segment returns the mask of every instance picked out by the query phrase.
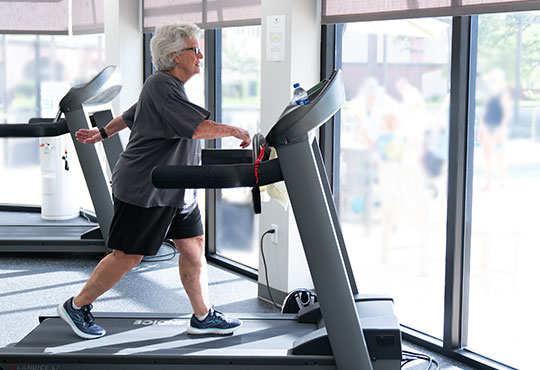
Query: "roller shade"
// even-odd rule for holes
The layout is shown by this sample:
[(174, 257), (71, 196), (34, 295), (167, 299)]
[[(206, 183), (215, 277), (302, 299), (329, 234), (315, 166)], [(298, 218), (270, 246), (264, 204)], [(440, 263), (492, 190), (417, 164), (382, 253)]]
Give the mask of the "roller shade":
[(487, 13), (535, 10), (540, 10), (540, 0), (534, 0), (375, 0), (323, 0), (323, 23), (327, 24), (360, 21), (423, 17), (450, 16), (469, 15)]
[(158, 25), (172, 21), (180, 21), (196, 23), (201, 28), (206, 29), (239, 26), (256, 25), (260, 24), (261, 12), (261, 0), (144, 0), (143, 15), (145, 32), (152, 32), (155, 28)]
[(77, 35), (78, 34), (104, 33), (104, 0), (72, 0), (72, 24), (73, 34)]
[(31, 34), (68, 34), (69, 22), (69, 17), (68, 0), (22, 0), (18, 1), (6, 0), (0, 0), (0, 33)]

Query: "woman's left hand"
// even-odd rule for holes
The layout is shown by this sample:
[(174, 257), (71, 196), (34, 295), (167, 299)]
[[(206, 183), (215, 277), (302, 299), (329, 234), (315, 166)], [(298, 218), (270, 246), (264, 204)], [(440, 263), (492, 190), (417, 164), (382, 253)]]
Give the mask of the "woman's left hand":
[(78, 141), (87, 144), (94, 144), (102, 140), (101, 133), (100, 135), (99, 129), (95, 128), (91, 129), (81, 129), (75, 133), (75, 136)]

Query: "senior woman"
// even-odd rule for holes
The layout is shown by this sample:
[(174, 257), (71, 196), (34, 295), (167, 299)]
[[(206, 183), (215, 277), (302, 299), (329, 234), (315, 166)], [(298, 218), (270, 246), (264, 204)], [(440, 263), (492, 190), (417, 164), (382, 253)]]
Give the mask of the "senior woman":
[(194, 190), (186, 189), (156, 189), (151, 182), (151, 172), (154, 167), (165, 165), (199, 165), (202, 139), (213, 139), (231, 136), (241, 140), (240, 146), (244, 148), (250, 145), (251, 141), (248, 131), (240, 128), (215, 122), (208, 119), (210, 112), (190, 102), (185, 94), (184, 85), (190, 78), (200, 72), (200, 61), (203, 57), (198, 42), (201, 31), (196, 25), (176, 22), (158, 27), (151, 41), (152, 60), (158, 71), (148, 78), (143, 87), (137, 102), (120, 116), (113, 119), (104, 128), (78, 131), (75, 136), (83, 143), (93, 144), (110, 136), (127, 127), (131, 129), (129, 141), (113, 171), (112, 184), (114, 203), (114, 213), (107, 246), (114, 251), (101, 260), (80, 292), (58, 306), (58, 312), (78, 336), (88, 339), (104, 336), (106, 331), (96, 323), (90, 311), (95, 300), (110, 289), (145, 256), (155, 255), (165, 239), (172, 239), (179, 253), (179, 269), (181, 281), (194, 311), (187, 332), (193, 334), (230, 334), (242, 324), (238, 319), (230, 318), (217, 311), (210, 305), (208, 293), (207, 267), (204, 252), (204, 232)]

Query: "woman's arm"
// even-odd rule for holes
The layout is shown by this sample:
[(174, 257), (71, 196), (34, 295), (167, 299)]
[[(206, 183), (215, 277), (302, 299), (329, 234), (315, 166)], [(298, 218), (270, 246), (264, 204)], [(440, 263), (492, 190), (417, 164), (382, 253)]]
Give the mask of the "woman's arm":
[(248, 131), (244, 129), (238, 127), (227, 125), (209, 120), (203, 120), (197, 128), (193, 134), (192, 139), (214, 139), (231, 136), (236, 138), (242, 140), (241, 147), (244, 148), (248, 147), (251, 143), (251, 139)]
[[(91, 129), (81, 129), (75, 133), (77, 140), (83, 143), (88, 144), (94, 144), (98, 142), (103, 140), (98, 128)], [(113, 136), (124, 128), (128, 127), (122, 116), (118, 116), (110, 121), (104, 128), (107, 137)]]

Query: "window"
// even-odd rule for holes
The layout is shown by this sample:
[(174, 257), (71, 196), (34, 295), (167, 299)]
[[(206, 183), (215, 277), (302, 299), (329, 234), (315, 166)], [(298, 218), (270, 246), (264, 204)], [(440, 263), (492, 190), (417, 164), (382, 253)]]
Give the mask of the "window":
[(537, 363), (534, 333), (540, 329), (534, 304), (540, 297), (537, 285), (540, 275), (537, 265), (539, 255), (538, 238), (535, 234), (540, 197), (538, 190), (540, 183), (540, 70), (538, 66), (538, 40), (540, 36), (540, 12), (527, 12), (478, 16), (478, 44), (476, 81), (476, 95), (471, 244), (471, 262), (468, 347), (477, 352), (517, 368), (534, 368)]
[[(105, 67), (104, 35), (70, 36), (0, 35), (0, 123), (24, 123), (33, 117), (54, 117), (58, 109), (58, 103), (71, 86), (86, 82)], [(41, 204), (41, 177), (39, 157), (39, 138), (1, 138), (0, 143), (0, 168), (3, 180), (0, 184), (0, 203)], [(81, 201), (81, 207), (93, 209), (71, 139), (66, 135), (71, 168), (73, 172), (73, 191)]]
[(365, 293), (387, 294), (395, 299), (396, 310), (401, 323), (442, 339), (444, 300), (447, 198), (446, 194), (448, 141), (449, 75), (451, 18), (423, 18), (416, 19), (351, 23), (346, 24), (342, 40), (342, 64), (347, 100), (341, 111), (341, 142), (339, 210), (344, 235), (359, 291)]
[[(260, 120), (260, 56), (261, 34), (260, 26), (222, 28), (222, 88), (222, 123), (230, 124), (244, 128), (252, 135), (258, 131)], [(253, 268), (258, 269), (258, 218), (253, 212), (251, 192), (249, 188), (240, 188), (236, 189), (222, 189), (217, 191), (216, 199), (216, 250), (217, 254)], [(240, 149), (238, 139), (224, 137), (221, 141), (221, 148), (234, 149)]]

